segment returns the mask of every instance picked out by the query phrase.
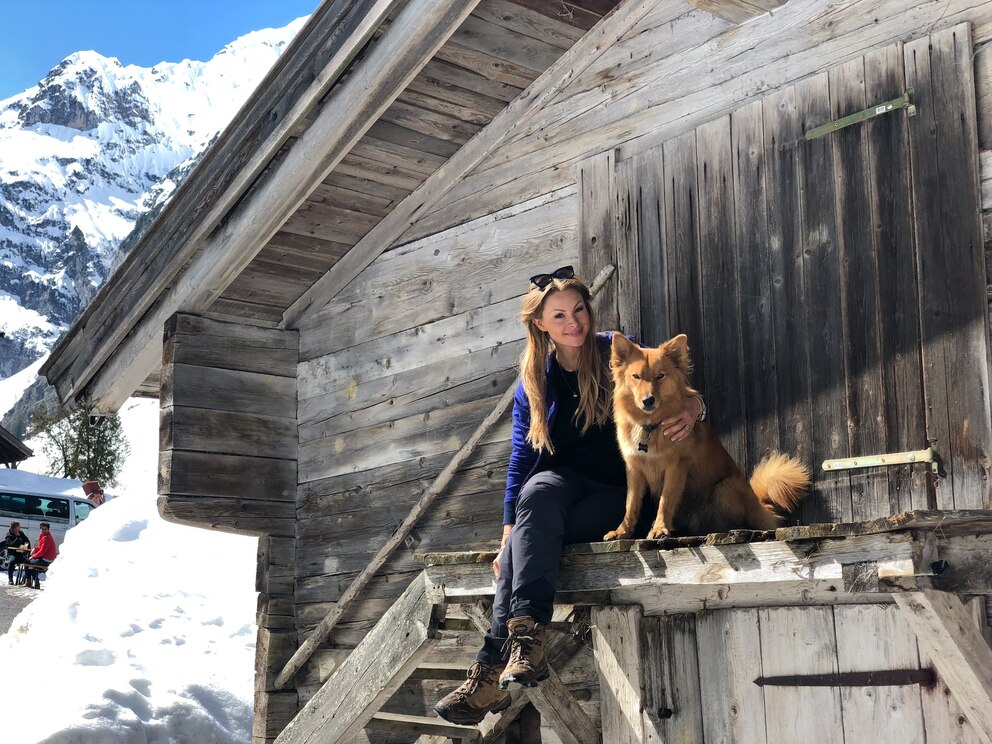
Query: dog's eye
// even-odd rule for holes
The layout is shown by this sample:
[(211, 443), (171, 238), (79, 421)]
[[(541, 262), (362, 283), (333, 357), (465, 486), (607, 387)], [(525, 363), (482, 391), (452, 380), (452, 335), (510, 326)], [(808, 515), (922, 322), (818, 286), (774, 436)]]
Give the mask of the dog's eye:
[(636, 380), (640, 380), (641, 378), (641, 376), (637, 374), (632, 374), (632, 379)]
[(664, 378), (665, 377), (665, 373), (661, 373), (657, 375), (655, 379), (658, 380), (660, 380)]

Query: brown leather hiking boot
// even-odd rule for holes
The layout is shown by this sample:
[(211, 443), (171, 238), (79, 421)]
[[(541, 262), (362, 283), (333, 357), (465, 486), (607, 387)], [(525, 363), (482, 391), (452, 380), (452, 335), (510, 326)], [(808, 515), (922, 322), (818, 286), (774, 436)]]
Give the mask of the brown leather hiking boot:
[(534, 687), (549, 676), (545, 646), (547, 631), (546, 626), (540, 624), (530, 617), (517, 617), (508, 620), (507, 625), (509, 636), (507, 643), (510, 649), (509, 660), (499, 680), (500, 690), (506, 690), (511, 683), (516, 683), (526, 687)]
[(490, 712), (499, 712), (508, 708), (512, 700), (509, 693), (501, 692), (497, 687), (497, 681), (503, 666), (491, 666), (477, 661), (470, 668), (465, 682), (438, 702), (434, 707), (435, 712), (442, 718), (450, 723), (466, 725), (476, 725)]

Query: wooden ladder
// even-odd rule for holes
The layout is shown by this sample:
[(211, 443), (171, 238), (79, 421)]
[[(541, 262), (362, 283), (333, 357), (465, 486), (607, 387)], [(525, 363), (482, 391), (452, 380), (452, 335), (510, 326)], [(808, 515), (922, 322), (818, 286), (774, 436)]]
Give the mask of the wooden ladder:
[[(580, 640), (558, 633), (547, 647), (552, 676), (537, 688), (511, 690), (512, 702), (505, 712), (488, 716), (478, 727), (450, 724), (437, 717), (416, 716), (382, 712), (381, 708), (409, 677), (416, 675), (422, 678), (449, 679), (464, 677), (464, 670), (455, 670), (445, 665), (424, 665), (425, 657), (443, 633), (447, 606), (442, 588), (432, 584), (425, 573), (421, 573), (276, 739), (276, 744), (344, 744), (367, 740), (363, 730), (408, 733), (422, 744), (440, 744), (444, 742), (475, 742), (497, 744), (522, 713), (529, 722), (522, 728), (535, 731), (531, 710), (535, 709), (565, 744), (599, 744), (599, 731), (558, 678), (553, 667), (566, 661), (577, 651)], [(488, 611), (468, 605), (465, 612), (480, 631), (488, 627)]]

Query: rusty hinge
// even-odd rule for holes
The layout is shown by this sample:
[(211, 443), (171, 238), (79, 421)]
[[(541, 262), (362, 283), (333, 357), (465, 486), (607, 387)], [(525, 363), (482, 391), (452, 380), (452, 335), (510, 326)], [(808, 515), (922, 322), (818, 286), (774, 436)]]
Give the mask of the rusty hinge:
[(811, 140), (853, 125), (893, 111), (905, 108), (909, 116), (915, 116), (916, 108), (912, 101), (913, 89), (909, 90), (899, 97), (890, 101), (883, 102), (866, 109), (814, 128), (806, 132), (805, 136), (806, 140)]
[(892, 686), (917, 684), (923, 686), (931, 686), (935, 684), (936, 678), (932, 669), (905, 669), (901, 670), (888, 670), (864, 672), (853, 672), (759, 677), (753, 681), (758, 686), (832, 687), (839, 686), (851, 687), (862, 686)]

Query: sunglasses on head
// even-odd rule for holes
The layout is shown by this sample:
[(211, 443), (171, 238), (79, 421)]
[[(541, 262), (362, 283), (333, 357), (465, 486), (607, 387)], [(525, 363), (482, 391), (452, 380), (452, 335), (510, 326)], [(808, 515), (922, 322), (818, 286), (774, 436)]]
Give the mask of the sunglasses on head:
[(561, 280), (570, 279), (575, 276), (572, 265), (567, 265), (559, 268), (550, 273), (542, 273), (530, 277), (530, 283), (543, 290), (555, 279)]

